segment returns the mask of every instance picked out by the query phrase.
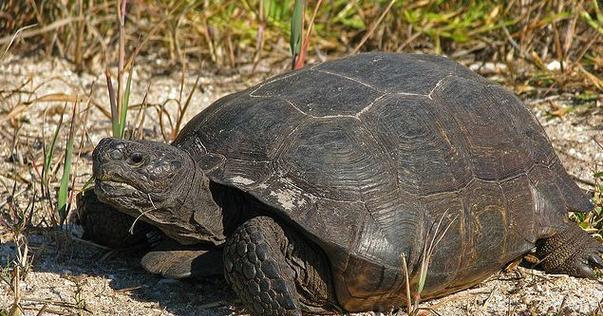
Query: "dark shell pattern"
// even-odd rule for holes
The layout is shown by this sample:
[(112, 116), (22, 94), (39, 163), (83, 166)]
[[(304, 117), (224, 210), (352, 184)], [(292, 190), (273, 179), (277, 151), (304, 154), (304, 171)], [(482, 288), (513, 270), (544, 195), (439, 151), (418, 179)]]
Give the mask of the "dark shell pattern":
[[(213, 181), (236, 187), (251, 194), (268, 206), (276, 217), (296, 226), (324, 250), (330, 260), (338, 298), (356, 307), (400, 295), (404, 285), (401, 264), (402, 255), (406, 256), (412, 272), (417, 270), (421, 255), (433, 239), (435, 244), (424, 296), (435, 296), (477, 282), (533, 247), (535, 240), (555, 233), (564, 223), (568, 209), (579, 209), (589, 204), (562, 167), (543, 129), (525, 106), (510, 92), (446, 58), (426, 55), (366, 53), (316, 65), (275, 77), (245, 91), (222, 98), (193, 119), (180, 134), (174, 145), (189, 151)], [(364, 275), (381, 277), (366, 279)]]

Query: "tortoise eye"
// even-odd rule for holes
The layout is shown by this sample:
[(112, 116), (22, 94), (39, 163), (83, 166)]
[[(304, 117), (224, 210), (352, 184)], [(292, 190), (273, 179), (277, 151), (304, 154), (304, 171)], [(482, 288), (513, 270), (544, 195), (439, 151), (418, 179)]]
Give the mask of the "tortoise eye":
[(140, 153), (136, 152), (131, 155), (130, 159), (132, 163), (137, 164), (141, 163), (143, 160), (143, 155)]

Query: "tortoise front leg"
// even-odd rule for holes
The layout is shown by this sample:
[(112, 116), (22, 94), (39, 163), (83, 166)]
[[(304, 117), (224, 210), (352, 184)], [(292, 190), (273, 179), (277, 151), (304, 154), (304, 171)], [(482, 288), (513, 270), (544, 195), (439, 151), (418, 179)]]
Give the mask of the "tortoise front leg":
[(317, 249), (290, 231), (286, 232), (270, 217), (261, 216), (250, 219), (237, 228), (231, 237), (227, 241), (224, 250), (224, 263), (226, 279), (253, 315), (302, 315), (302, 311), (314, 313), (326, 313), (330, 305), (334, 302), (327, 261), (321, 251)]
[[(141, 220), (134, 223), (135, 218), (119, 211), (115, 208), (98, 200), (93, 190), (88, 190), (77, 196), (78, 208), (76, 222), (83, 226), (84, 230), (83, 238), (108, 247), (117, 249), (133, 247), (148, 248), (153, 247), (141, 260), (142, 266), (148, 271), (169, 278), (179, 279), (189, 277), (203, 277), (223, 274), (222, 256), (222, 250), (214, 247), (195, 245), (182, 245), (164, 235), (160, 230)], [(129, 231), (133, 225), (133, 234)]]
[(220, 275), (223, 273), (223, 258), (222, 249), (210, 246), (196, 245), (182, 245), (171, 239), (165, 237), (162, 241), (148, 252), (141, 260), (142, 266), (148, 271), (152, 273), (162, 275), (163, 277), (176, 279), (187, 278), (201, 278), (209, 276)]
[(537, 247), (536, 254), (540, 261), (539, 265), (547, 272), (552, 273), (559, 273), (566, 274), (578, 277), (595, 278), (594, 268), (603, 269), (603, 260), (601, 256), (603, 253), (603, 244), (597, 241), (584, 231), (575, 225), (568, 225), (565, 230), (549, 238), (540, 240), (536, 244)]
[(93, 190), (86, 190), (77, 196), (77, 211), (73, 220), (83, 228), (84, 232), (82, 238), (86, 240), (90, 240), (98, 244), (117, 249), (136, 247), (144, 248), (152, 246), (153, 242), (152, 239), (161, 234), (158, 229), (143, 221), (138, 221), (134, 224), (135, 218), (119, 211), (114, 207), (100, 201)]

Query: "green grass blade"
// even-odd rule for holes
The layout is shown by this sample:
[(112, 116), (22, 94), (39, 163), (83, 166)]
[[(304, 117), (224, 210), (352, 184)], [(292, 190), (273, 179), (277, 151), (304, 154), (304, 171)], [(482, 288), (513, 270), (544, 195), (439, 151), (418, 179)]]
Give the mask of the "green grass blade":
[(66, 104), (65, 104), (58, 123), (53, 135), (51, 142), (45, 149), (44, 163), (42, 171), (42, 177), (44, 185), (48, 185), (49, 179), (48, 179), (55, 147), (56, 141), (63, 122), (64, 113), (66, 109)]
[(105, 72), (109, 97), (111, 112), (112, 131), (113, 137), (119, 137), (119, 122), (117, 104), (117, 99), (113, 85), (110, 73), (108, 69), (106, 69)]
[(57, 194), (57, 210), (61, 224), (63, 223), (67, 215), (68, 208), (67, 201), (69, 188), (69, 184), (71, 176), (72, 162), (73, 152), (75, 133), (76, 122), (77, 106), (77, 100), (74, 105), (71, 123), (69, 132), (68, 139), (65, 151), (65, 155), (63, 169), (63, 173), (61, 178), (59, 190)]
[(126, 125), (127, 114), (129, 105), (130, 94), (132, 77), (133, 67), (130, 68), (123, 97), (121, 104), (119, 123), (119, 130), (118, 137), (123, 138)]
[(296, 57), (298, 56), (301, 50), (302, 39), (303, 23), (303, 17), (304, 13), (305, 1), (303, 0), (296, 0), (294, 6), (293, 14), (292, 16), (291, 23), (290, 46), (294, 62)]
[(588, 12), (584, 10), (580, 11), (580, 15), (585, 22), (591, 27), (598, 32), (603, 35), (603, 15), (600, 10), (597, 0), (593, 0), (595, 1), (592, 1), (595, 13), (596, 20), (592, 18)]

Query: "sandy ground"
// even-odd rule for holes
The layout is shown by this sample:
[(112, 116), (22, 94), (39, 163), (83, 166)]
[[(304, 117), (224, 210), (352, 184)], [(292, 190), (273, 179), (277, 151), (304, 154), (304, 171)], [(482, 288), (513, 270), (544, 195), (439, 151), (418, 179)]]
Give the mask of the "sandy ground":
[[(146, 273), (138, 264), (139, 253), (110, 251), (55, 232), (31, 232), (28, 236), (31, 268), (19, 286), (22, 306), (26, 315), (50, 314), (69, 315), (239, 315), (246, 314), (222, 277), (180, 281), (165, 279)], [(43, 134), (48, 139), (53, 134), (63, 102), (27, 102), (34, 99), (57, 94), (91, 96), (97, 104), (107, 107), (106, 87), (102, 72), (75, 74), (67, 62), (59, 60), (46, 60), (9, 56), (0, 62), (0, 89), (4, 98), (16, 89), (21, 90), (2, 101), (0, 121), (0, 199), (2, 212), (9, 213), (6, 201), (10, 195), (24, 205), (32, 196), (26, 184), (36, 181), (36, 172), (31, 169), (31, 161), (41, 164)], [(429, 308), (442, 315), (603, 315), (603, 284), (597, 281), (578, 279), (561, 275), (547, 275), (534, 270), (518, 268), (508, 272), (501, 272), (475, 287), (444, 298), (423, 303), (422, 307)], [(600, 99), (560, 117), (550, 116), (550, 112), (569, 105), (566, 97), (527, 101), (543, 124), (568, 171), (578, 179), (591, 182), (594, 169), (603, 170), (603, 151), (592, 139), (603, 143), (603, 110)], [(167, 101), (169, 112), (174, 113), (177, 106), (174, 100), (179, 98), (180, 74), (157, 73), (152, 66), (135, 68), (132, 104), (140, 103), (149, 85), (148, 102), (159, 104)], [(199, 85), (204, 89), (194, 94), (192, 104), (185, 116), (185, 121), (221, 96), (257, 82), (269, 74), (263, 74), (250, 79), (244, 76), (223, 76), (202, 72)], [(80, 187), (90, 176), (90, 150), (110, 129), (110, 122), (97, 108), (91, 107), (81, 158), (78, 162), (76, 187)], [(0, 226), (0, 263), (3, 267), (14, 258), (15, 248), (6, 229)], [(145, 135), (149, 138), (162, 139), (155, 111), (149, 108), (145, 123)], [(15, 129), (7, 117), (16, 113), (10, 111), (20, 104), (24, 105), (18, 116), (24, 124), (18, 131), (19, 142), (16, 150), (12, 152)], [(0, 282), (0, 314), (9, 307), (15, 296), (7, 282)], [(38, 201), (34, 207), (34, 224), (38, 224), (49, 211), (46, 201)], [(185, 76), (184, 92), (181, 99), (185, 99), (198, 75), (192, 71)], [(5, 279), (10, 273), (3, 269), (2, 275)], [(12, 189), (15, 182), (17, 195), (13, 196)], [(64, 145), (64, 133), (58, 142)], [(138, 111), (133, 111), (130, 117), (136, 117)]]

